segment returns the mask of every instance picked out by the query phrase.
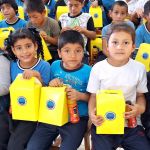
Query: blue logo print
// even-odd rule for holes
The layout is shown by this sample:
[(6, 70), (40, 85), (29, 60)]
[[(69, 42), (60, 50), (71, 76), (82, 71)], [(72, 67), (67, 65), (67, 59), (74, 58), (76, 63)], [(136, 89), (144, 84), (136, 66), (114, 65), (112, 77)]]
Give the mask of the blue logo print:
[(25, 97), (20, 97), (16, 100), (18, 100), (18, 104), (22, 105), (20, 106), (26, 105), (27, 102)]
[(107, 112), (105, 116), (107, 120), (114, 120), (116, 118), (116, 114), (113, 112)]
[(47, 103), (47, 108), (50, 109), (50, 110), (55, 108), (55, 102), (52, 100), (48, 100)]

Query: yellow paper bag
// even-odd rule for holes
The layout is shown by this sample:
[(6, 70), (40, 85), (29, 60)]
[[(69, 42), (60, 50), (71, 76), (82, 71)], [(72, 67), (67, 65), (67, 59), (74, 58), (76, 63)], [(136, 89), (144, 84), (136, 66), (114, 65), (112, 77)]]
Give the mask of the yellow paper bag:
[(95, 114), (102, 116), (104, 119), (104, 121), (102, 125), (97, 127), (96, 129), (96, 133), (99, 134), (124, 134), (124, 122), (125, 102), (123, 94), (121, 90), (100, 90), (102, 91), (98, 91), (96, 95), (96, 109), (97, 113)]
[(39, 115), (39, 122), (47, 123), (50, 124), (54, 125), (61, 126), (68, 122), (68, 111), (66, 95), (65, 88), (67, 87), (63, 86), (65, 87), (42, 87), (41, 92), (40, 106)]
[(12, 109), (12, 118), (18, 120), (36, 121), (38, 120), (38, 112), (39, 108), (40, 92), (41, 86), (42, 86), (39, 80), (38, 79), (33, 77), (29, 80), (24, 79), (23, 80), (22, 75), (18, 75), (17, 77), (11, 85), (10, 88), (11, 105)]
[(146, 68), (146, 71), (149, 72), (150, 70), (150, 44), (144, 43), (142, 43), (139, 48), (138, 51), (138, 52), (135, 59), (136, 60), (144, 64)]

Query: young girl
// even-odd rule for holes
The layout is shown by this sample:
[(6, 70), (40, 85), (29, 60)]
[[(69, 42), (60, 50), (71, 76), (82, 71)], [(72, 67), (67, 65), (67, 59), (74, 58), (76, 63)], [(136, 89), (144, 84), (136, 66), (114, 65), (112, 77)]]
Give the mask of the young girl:
[[(107, 48), (109, 52), (108, 58), (95, 64), (92, 69), (91, 72), (87, 88), (87, 91), (91, 94), (89, 102), (89, 115), (91, 120), (93, 124), (91, 131), (92, 141), (94, 150), (110, 150), (115, 149), (120, 145), (126, 150), (149, 150), (150, 146), (148, 142), (144, 133), (143, 127), (141, 125), (140, 115), (145, 112), (145, 98), (143, 94), (147, 92), (147, 88), (146, 71), (144, 65), (131, 59), (130, 56), (134, 50), (135, 46), (135, 33), (134, 29), (125, 23), (119, 23), (113, 25), (107, 38), (108, 39)], [(96, 134), (96, 126), (101, 126), (105, 122), (106, 118), (101, 116), (96, 116), (96, 94), (97, 90), (118, 90), (116, 89), (122, 90), (124, 95), (125, 101), (131, 100), (133, 106), (129, 105), (131, 111), (125, 113), (125, 119), (137, 117), (137, 126), (133, 128), (126, 125), (124, 129), (124, 135), (100, 134)]]
[(10, 77), (10, 63), (8, 59), (4, 56), (4, 52), (0, 51), (0, 150), (5, 150), (7, 149), (7, 145), (10, 134), (9, 131), (9, 118), (10, 118), (8, 114), (9, 104), (9, 97), (8, 92), (9, 94)]
[[(11, 34), (7, 40), (7, 46), (6, 50), (7, 50), (10, 56), (13, 61), (11, 63), (11, 73), (10, 71), (11, 77), (11, 81), (14, 81), (18, 74), (22, 73), (24, 79), (30, 79), (31, 77), (35, 77), (39, 79), (44, 86), (49, 84), (50, 78), (50, 66), (48, 62), (46, 62), (39, 58), (40, 54), (41, 55), (43, 59), (43, 51), (42, 46), (41, 39), (38, 32), (35, 29), (31, 28), (22, 28), (24, 29), (20, 29), (15, 32)], [(14, 127), (13, 133), (11, 134), (10, 139), (8, 145), (8, 150), (16, 150), (16, 149), (20, 150), (24, 150), (29, 139), (35, 129), (36, 125), (36, 122), (24, 121), (14, 121), (15, 126)]]

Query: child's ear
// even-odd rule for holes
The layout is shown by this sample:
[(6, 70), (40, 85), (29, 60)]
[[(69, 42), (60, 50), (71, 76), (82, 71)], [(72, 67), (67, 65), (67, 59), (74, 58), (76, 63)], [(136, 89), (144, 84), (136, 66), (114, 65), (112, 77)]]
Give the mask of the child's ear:
[(59, 58), (63, 58), (61, 56), (61, 50), (57, 49), (59, 57)]
[(14, 47), (11, 46), (11, 48), (15, 56), (15, 51)]
[(136, 47), (134, 43), (133, 46), (131, 47), (133, 47), (132, 51), (133, 53)]
[(109, 10), (109, 14), (108, 12), (109, 17), (113, 18), (112, 17), (112, 10)]

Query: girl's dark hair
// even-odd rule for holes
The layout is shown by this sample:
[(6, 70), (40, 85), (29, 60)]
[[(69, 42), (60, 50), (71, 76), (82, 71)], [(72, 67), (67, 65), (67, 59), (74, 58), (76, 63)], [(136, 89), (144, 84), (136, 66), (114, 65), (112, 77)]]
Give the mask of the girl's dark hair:
[(45, 10), (45, 6), (43, 1), (41, 0), (26, 0), (25, 3), (25, 10), (27, 13), (34, 12), (34, 11), (37, 12), (41, 13)]
[(144, 15), (149, 15), (150, 11), (150, 0), (146, 2), (144, 6)]
[(135, 31), (132, 27), (127, 24), (128, 23), (122, 22), (124, 23), (119, 23), (113, 24), (107, 34), (107, 42), (108, 42), (111, 35), (112, 34), (116, 32), (118, 32), (122, 31), (127, 33), (131, 35), (133, 44), (135, 44)]
[(14, 47), (14, 45), (18, 40), (27, 38), (32, 40), (33, 43), (38, 45), (37, 54), (37, 56), (38, 58), (40, 54), (43, 60), (44, 59), (43, 48), (41, 38), (38, 31), (34, 28), (23, 28), (18, 30), (17, 30), (13, 32), (12, 31), (6, 40), (5, 39), (6, 51), (7, 51), (9, 56), (12, 60), (16, 60), (17, 59), (12, 50), (12, 47)]
[(84, 50), (84, 40), (81, 34), (78, 32), (74, 30), (67, 30), (63, 32), (62, 32), (59, 37), (58, 40), (58, 49), (61, 50), (65, 45), (69, 43), (76, 44), (76, 43), (80, 44), (83, 48)]
[(128, 12), (128, 6), (126, 2), (122, 1), (118, 1), (114, 2), (114, 3), (111, 8), (111, 11), (113, 11), (114, 7), (117, 5), (121, 7), (125, 7), (127, 10), (127, 14)]

